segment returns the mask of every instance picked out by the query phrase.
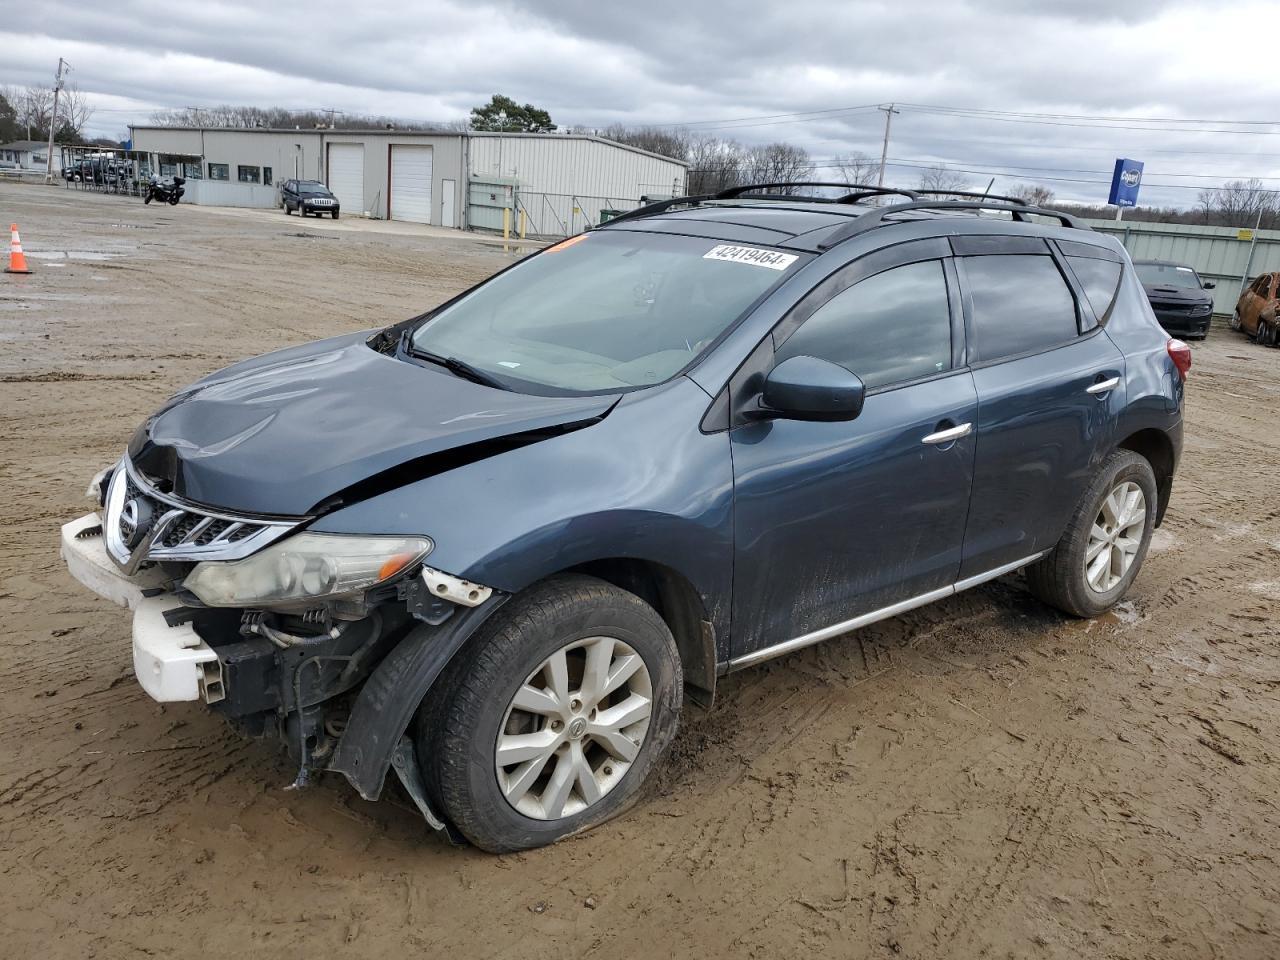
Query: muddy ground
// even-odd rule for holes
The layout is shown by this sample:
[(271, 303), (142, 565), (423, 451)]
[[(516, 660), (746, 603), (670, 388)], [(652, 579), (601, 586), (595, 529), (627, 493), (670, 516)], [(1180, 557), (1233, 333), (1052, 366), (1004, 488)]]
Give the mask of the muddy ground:
[(227, 362), (293, 343), (396, 320), (417, 312), (508, 262), (503, 253), (472, 238), (385, 233), (270, 213), (168, 208), (44, 187), (0, 185), (0, 225), (18, 220), (35, 274), (0, 277), (0, 612), (0, 955), (18, 957), (248, 956), (397, 958), (431, 953), (461, 957), (699, 956), (1264, 958), (1280, 955), (1280, 356), (1221, 328), (1194, 351), (1185, 458), (1166, 522), (1130, 598), (1114, 616), (1073, 622), (1039, 605), (1015, 577), (728, 678), (710, 715), (692, 709), (662, 781), (628, 816), (595, 832), (528, 855), (495, 857), (447, 845), (401, 804), (364, 802), (337, 776), (301, 792), (285, 792), (293, 772), (270, 743), (241, 741), (200, 705), (155, 705), (132, 680), (127, 613), (91, 596), (64, 573), (56, 552), (58, 524), (89, 509), (82, 493), (91, 474), (117, 456), (137, 422), (178, 387)]

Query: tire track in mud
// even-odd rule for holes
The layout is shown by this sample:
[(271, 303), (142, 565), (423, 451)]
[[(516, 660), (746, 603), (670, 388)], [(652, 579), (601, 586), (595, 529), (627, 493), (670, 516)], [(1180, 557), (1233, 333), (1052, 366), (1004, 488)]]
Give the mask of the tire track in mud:
[(932, 941), (940, 948), (975, 942), (972, 934), (996, 909), (1017, 899), (1016, 880), (1039, 859), (1065, 803), (1078, 793), (1078, 786), (1064, 774), (1064, 767), (1073, 767), (1083, 753), (1081, 746), (1065, 741), (1050, 741), (1034, 745), (1035, 756), (1022, 766), (1020, 776), (1004, 805), (1012, 811), (1003, 834), (992, 835), (993, 852), (975, 883), (966, 879), (941, 909), (942, 919), (931, 932)]

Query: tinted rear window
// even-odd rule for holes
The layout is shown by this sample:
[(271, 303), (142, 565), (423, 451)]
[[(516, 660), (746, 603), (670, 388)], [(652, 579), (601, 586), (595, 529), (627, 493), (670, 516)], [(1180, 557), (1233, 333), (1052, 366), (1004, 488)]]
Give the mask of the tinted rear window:
[(1110, 307), (1117, 293), (1121, 270), (1121, 264), (1114, 262), (1088, 258), (1068, 257), (1068, 262), (1087, 298), (1097, 320), (1101, 321)]
[(964, 257), (963, 262), (973, 309), (973, 336), (977, 361), (990, 361), (1010, 356), (1042, 350), (1067, 342), (1079, 335), (1074, 297), (1051, 257), (1032, 255)]

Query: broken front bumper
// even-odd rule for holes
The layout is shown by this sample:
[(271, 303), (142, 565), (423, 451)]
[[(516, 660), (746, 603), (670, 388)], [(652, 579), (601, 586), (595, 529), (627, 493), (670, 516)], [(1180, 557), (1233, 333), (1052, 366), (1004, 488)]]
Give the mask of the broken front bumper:
[(159, 571), (144, 572), (127, 578), (108, 557), (103, 540), (101, 518), (95, 512), (65, 524), (61, 532), (61, 554), (71, 575), (95, 593), (133, 611), (132, 644), (135, 675), (143, 689), (155, 700), (163, 702), (204, 700), (211, 703), (223, 698), (221, 669), (216, 653), (200, 638), (188, 621), (171, 624), (169, 614), (183, 607), (171, 594), (162, 592)]

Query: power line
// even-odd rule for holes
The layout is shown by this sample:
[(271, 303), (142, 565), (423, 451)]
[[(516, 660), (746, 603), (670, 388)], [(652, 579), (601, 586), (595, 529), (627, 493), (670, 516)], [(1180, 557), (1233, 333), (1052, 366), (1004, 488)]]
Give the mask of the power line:
[(1032, 118), (1076, 120), (1104, 120), (1109, 121), (1205, 124), (1267, 125), (1274, 126), (1280, 125), (1280, 121), (1176, 118), (1164, 117), (1115, 117), (1103, 115), (1071, 114), (1060, 114), (1044, 112), (1014, 111), (962, 107), (928, 104), (904, 103), (903, 106), (926, 110), (970, 114), (983, 114)]

